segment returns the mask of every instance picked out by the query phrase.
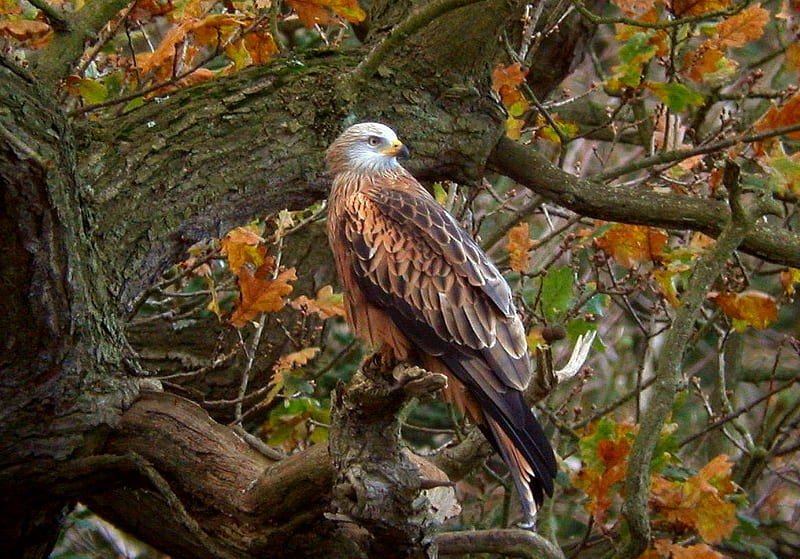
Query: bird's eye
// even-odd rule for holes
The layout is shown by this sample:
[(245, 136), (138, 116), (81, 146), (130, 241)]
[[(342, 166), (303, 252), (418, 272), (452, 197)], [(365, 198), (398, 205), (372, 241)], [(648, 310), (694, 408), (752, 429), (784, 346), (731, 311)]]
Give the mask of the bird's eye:
[(368, 144), (373, 147), (377, 146), (381, 143), (381, 139), (379, 137), (375, 136), (369, 136), (367, 140)]

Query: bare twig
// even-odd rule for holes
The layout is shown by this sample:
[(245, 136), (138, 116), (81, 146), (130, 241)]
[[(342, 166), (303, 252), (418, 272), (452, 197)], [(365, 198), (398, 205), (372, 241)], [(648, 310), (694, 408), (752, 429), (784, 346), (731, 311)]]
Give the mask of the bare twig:
[(703, 429), (683, 439), (677, 444), (682, 447), (705, 435), (715, 429), (722, 427), (728, 422), (750, 411), (757, 406), (777, 394), (786, 390), (800, 381), (800, 376), (778, 386), (752, 401), (736, 410), (729, 413), (708, 425)]
[(257, 351), (267, 318), (267, 313), (262, 313), (259, 319), (254, 336), (249, 349), (246, 353), (247, 357), (247, 362), (242, 373), (238, 395), (234, 410), (235, 419), (234, 424), (239, 425), (242, 421), (242, 410), (244, 398), (247, 390), (250, 375)]
[(673, 164), (695, 156), (717, 152), (737, 144), (747, 144), (765, 140), (794, 132), (800, 131), (800, 123), (773, 129), (764, 132), (723, 139), (719, 141), (684, 150), (676, 150), (663, 152), (649, 157), (637, 158), (631, 162), (598, 174), (593, 177), (596, 181), (606, 181), (614, 179), (626, 174), (664, 164)]

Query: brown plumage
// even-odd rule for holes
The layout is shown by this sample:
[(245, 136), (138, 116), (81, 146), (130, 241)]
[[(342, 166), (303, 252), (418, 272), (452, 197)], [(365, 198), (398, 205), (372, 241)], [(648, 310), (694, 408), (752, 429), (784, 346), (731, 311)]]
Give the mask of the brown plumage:
[(511, 472), (525, 512), (525, 523), (530, 524), (545, 494), (552, 495), (556, 464), (551, 446), (521, 393), (530, 382), (530, 364), (523, 327), (515, 309), (508, 284), (482, 250), (445, 209), (398, 163), (397, 158), (409, 153), (390, 128), (378, 123), (363, 123), (349, 127), (326, 151), (333, 182), (329, 200), (328, 235), (344, 291), (347, 321), (355, 333), (374, 347), (392, 353), (394, 357), (449, 376), (449, 385), (444, 395), (475, 422), (500, 454)]

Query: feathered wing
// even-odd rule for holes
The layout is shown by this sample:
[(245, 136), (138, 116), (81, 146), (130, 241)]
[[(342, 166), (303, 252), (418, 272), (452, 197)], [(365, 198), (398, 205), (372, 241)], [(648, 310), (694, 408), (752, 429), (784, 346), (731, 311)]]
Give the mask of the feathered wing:
[(440, 361), (465, 387), (477, 406), (469, 406), (468, 411), (509, 467), (530, 519), (545, 493), (552, 495), (556, 464), (550, 444), (521, 394), (530, 379), (529, 361), (523, 328), (514, 308), (509, 287), (498, 271), (474, 241), (440, 205), (409, 174), (401, 173), (384, 182), (378, 181), (360, 192), (359, 208), (339, 213), (338, 240), (348, 249), (347, 262), (349, 279), (356, 283), (366, 301), (387, 315), (410, 342), (424, 354)]

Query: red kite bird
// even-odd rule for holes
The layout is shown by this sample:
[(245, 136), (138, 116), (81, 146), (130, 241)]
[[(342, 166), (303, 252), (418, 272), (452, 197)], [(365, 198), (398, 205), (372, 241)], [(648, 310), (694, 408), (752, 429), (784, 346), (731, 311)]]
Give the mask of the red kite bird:
[(447, 374), (449, 382), (444, 395), (477, 424), (509, 468), (525, 511), (525, 524), (530, 525), (545, 493), (552, 496), (557, 466), (551, 446), (522, 394), (532, 377), (524, 330), (514, 306), (509, 285), (479, 246), (397, 160), (410, 154), (391, 128), (379, 123), (362, 123), (349, 127), (327, 150), (327, 162), (333, 181), (329, 199), (328, 236), (344, 291), (347, 322), (356, 335), (398, 360), (418, 365), (430, 371)]

